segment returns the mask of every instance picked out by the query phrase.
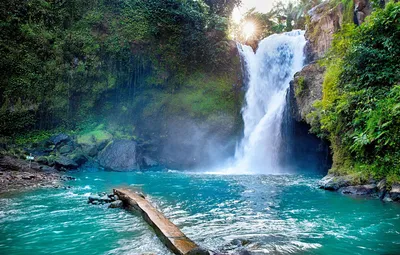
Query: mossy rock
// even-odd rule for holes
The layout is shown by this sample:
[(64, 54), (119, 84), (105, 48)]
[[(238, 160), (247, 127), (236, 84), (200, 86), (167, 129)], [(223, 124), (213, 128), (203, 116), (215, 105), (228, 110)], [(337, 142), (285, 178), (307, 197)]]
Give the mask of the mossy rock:
[(68, 155), (68, 158), (72, 160), (77, 164), (78, 164), (79, 166), (84, 164), (88, 161), (87, 157), (84, 154), (82, 150), (76, 150), (70, 155)]
[(40, 156), (36, 158), (36, 162), (39, 162), (37, 163), (48, 165), (49, 161), (48, 163), (48, 157), (44, 156)]
[(58, 158), (54, 155), (51, 155), (47, 157), (47, 163), (48, 161), (47, 165), (52, 166), (56, 165), (55, 164), (56, 158)]
[(98, 143), (102, 143), (106, 141), (108, 141), (112, 139), (112, 135), (108, 132), (104, 130), (95, 130), (90, 132), (82, 134), (83, 135), (78, 135), (77, 139), (77, 143), (79, 144), (83, 144), (90, 145)]

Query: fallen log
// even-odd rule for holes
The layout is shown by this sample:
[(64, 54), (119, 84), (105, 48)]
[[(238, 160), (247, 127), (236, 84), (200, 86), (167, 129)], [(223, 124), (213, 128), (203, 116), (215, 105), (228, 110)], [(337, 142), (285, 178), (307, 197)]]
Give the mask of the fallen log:
[(114, 189), (114, 194), (118, 195), (119, 199), (123, 201), (124, 205), (129, 208), (129, 209), (140, 213), (144, 220), (153, 228), (155, 232), (163, 243), (175, 254), (179, 255), (196, 254), (200, 254), (207, 251), (201, 250), (201, 248), (182, 233), (179, 228), (170, 221), (160, 212), (149, 203), (144, 197), (144, 196), (129, 190), (125, 189)]

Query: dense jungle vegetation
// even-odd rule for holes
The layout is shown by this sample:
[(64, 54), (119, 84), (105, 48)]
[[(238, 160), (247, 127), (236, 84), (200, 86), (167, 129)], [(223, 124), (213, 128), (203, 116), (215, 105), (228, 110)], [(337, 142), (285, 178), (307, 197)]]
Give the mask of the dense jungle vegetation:
[(389, 2), (383, 10), (376, 5), (376, 9), (361, 26), (357, 27), (350, 23), (345, 24), (340, 32), (336, 34), (331, 51), (322, 63), (327, 69), (323, 85), (323, 100), (316, 103), (316, 111), (310, 114), (318, 119), (312, 129), (320, 136), (328, 138), (332, 144), (334, 159), (333, 173), (357, 175), (360, 179), (367, 180), (371, 177), (379, 178), (387, 177), (390, 182), (398, 181), (400, 174), (400, 46), (400, 3)]
[[(222, 114), (239, 119), (242, 102), (240, 63), (233, 38), (243, 41), (240, 25), (234, 25), (230, 19), (233, 9), (241, 4), (241, 0), (206, 0), (202, 1), (184, 0), (150, 1), (128, 0), (27, 0), (5, 0), (0, 3), (0, 53), (2, 60), (0, 64), (0, 135), (10, 137), (19, 136), (27, 131), (60, 129), (73, 130), (105, 123), (113, 123), (117, 126), (126, 126), (130, 131), (145, 121), (158, 123), (169, 115), (187, 115), (191, 118), (206, 120)], [(261, 39), (267, 35), (304, 27), (306, 11), (317, 4), (319, 0), (311, 2), (302, 0), (298, 4), (278, 2), (268, 14), (257, 13), (254, 9), (245, 14), (242, 22), (251, 21), (257, 25), (257, 30), (252, 39)]]
[(172, 0), (162, 1), (118, 0), (27, 0), (5, 0), (0, 3), (0, 53), (2, 60), (0, 64), (0, 118), (2, 135), (13, 136), (27, 130), (44, 130), (62, 127), (72, 129), (83, 123), (94, 122), (108, 117), (120, 124), (133, 124), (143, 118), (167, 111), (176, 113), (185, 112), (194, 117), (206, 117), (215, 112), (227, 112), (234, 115), (241, 108), (237, 104), (240, 79), (237, 74), (238, 58), (227, 35), (229, 16), (233, 8), (239, 4), (240, 0), (223, 1), (219, 0), (193, 1)]

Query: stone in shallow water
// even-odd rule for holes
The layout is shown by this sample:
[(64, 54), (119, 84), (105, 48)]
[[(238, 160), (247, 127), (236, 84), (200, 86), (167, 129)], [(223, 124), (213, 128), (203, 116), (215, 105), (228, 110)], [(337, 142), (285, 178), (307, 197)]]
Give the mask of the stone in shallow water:
[(370, 185), (364, 185), (350, 186), (339, 189), (342, 194), (356, 195), (359, 196), (363, 196), (375, 194), (378, 190), (377, 185), (373, 184), (368, 184)]
[(99, 201), (100, 200), (100, 196), (96, 195), (91, 195), (88, 197), (88, 201), (89, 203), (93, 203), (95, 201)]
[(209, 255), (211, 254), (208, 250), (198, 247), (193, 249), (187, 253), (185, 254), (188, 255)]
[(390, 198), (394, 201), (400, 201), (400, 184), (393, 184), (391, 189), (389, 193), (390, 193)]
[(123, 202), (121, 200), (117, 200), (113, 202), (109, 205), (109, 208), (123, 208)]
[(384, 202), (393, 202), (393, 200), (391, 199), (389, 194), (387, 192), (383, 199)]
[(379, 189), (378, 196), (379, 194), (379, 199), (383, 200), (387, 192), (387, 190), (386, 179), (384, 179), (380, 181), (377, 185), (378, 191)]
[(109, 195), (105, 195), (100, 198), (100, 202), (108, 203), (112, 201), (111, 200), (108, 196)]
[(343, 187), (349, 186), (350, 184), (350, 180), (348, 176), (340, 176), (328, 175), (319, 181), (319, 185), (321, 189), (336, 191)]

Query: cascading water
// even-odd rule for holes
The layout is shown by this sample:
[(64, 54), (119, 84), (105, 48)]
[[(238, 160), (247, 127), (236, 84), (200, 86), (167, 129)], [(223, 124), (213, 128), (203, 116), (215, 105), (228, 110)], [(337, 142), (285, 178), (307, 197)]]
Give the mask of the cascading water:
[(282, 170), (280, 166), (279, 157), (280, 151), (282, 144), (282, 135), (281, 131), (283, 118), (283, 114), (286, 102), (286, 96), (290, 82), (296, 72), (300, 71), (303, 66), (304, 58), (303, 50), (306, 43), (304, 36), (304, 31), (294, 31), (282, 34), (276, 34), (268, 37), (261, 41), (255, 54), (250, 46), (243, 45), (239, 45), (239, 51), (244, 62), (244, 71), (247, 83), (246, 104), (242, 110), (244, 125), (244, 136), (237, 148), (235, 157), (236, 163), (234, 168), (235, 172), (246, 173), (256, 173), (269, 174), (280, 173)]

